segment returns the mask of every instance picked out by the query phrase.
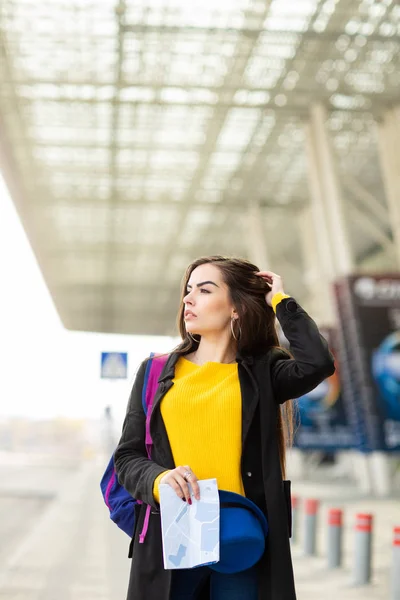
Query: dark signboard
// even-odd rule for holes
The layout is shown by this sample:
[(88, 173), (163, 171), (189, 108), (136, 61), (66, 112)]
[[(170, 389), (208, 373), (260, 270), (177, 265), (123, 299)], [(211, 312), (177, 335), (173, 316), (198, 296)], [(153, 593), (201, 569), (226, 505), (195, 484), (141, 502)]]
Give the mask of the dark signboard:
[(334, 285), (339, 324), (338, 331), (338, 351), (344, 400), (356, 437), (357, 447), (365, 451), (383, 450), (396, 451), (400, 449), (400, 274), (355, 275), (340, 279)]

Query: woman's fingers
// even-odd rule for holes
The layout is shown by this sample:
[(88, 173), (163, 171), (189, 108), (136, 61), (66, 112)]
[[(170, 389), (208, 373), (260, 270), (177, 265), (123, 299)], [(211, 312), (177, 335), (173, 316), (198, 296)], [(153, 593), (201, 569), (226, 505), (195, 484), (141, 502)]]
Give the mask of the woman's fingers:
[(190, 490), (187, 482), (184, 478), (178, 471), (176, 474), (176, 480), (178, 483), (183, 493), (183, 499), (187, 501), (191, 505)]
[(160, 481), (160, 483), (169, 484), (178, 496), (190, 504), (192, 503), (191, 496), (191, 491), (189, 485), (189, 481), (192, 488), (194, 496), (198, 501), (200, 498), (200, 491), (197, 478), (188, 466), (184, 467), (178, 467), (168, 472)]
[(197, 477), (196, 476), (191, 470), (189, 466), (185, 466), (186, 473), (190, 473), (190, 476), (188, 476), (188, 480), (192, 488), (193, 493), (196, 500), (200, 500), (200, 490)]
[(177, 495), (183, 500), (187, 501), (190, 496), (189, 491), (187, 484), (182, 476), (178, 472), (174, 470), (168, 475), (163, 483), (168, 484), (172, 487)]
[(281, 277), (277, 274), (273, 272), (269, 271), (260, 271), (255, 274), (272, 280), (274, 278), (279, 278)]
[(266, 301), (269, 306), (273, 305), (272, 304), (272, 298), (276, 293), (280, 292), (284, 293), (283, 290), (283, 281), (281, 277), (277, 274), (271, 271), (260, 271), (255, 273), (256, 275), (262, 277), (266, 283), (270, 286), (270, 289), (265, 296)]

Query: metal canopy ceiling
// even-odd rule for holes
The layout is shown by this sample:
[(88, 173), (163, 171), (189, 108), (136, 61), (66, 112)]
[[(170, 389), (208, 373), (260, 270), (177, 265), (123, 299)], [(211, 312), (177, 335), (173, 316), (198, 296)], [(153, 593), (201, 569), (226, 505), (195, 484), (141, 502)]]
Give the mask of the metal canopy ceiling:
[(271, 265), (260, 265), (284, 274), (289, 291), (301, 299), (305, 295), (296, 213), (309, 200), (303, 130), (311, 102), (322, 101), (329, 108), (329, 126), (344, 188), (348, 223), (358, 264), (379, 248), (355, 213), (360, 182), (384, 206), (374, 120), (398, 97), (400, 80), (399, 57), (399, 5), (391, 0), (131, 0), (71, 1), (3, 0), (0, 6), (0, 112), (2, 168), (26, 230), (65, 327), (93, 331), (160, 334), (171, 333), (176, 312), (180, 279), (187, 264), (199, 255), (217, 253), (249, 256), (249, 240), (244, 223), (250, 199), (260, 203)]

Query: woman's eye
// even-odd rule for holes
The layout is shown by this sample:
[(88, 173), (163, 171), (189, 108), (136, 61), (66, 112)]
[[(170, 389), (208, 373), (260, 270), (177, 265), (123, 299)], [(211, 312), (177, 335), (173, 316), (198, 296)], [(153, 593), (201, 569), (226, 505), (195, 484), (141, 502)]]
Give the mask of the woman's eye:
[[(204, 288), (200, 288), (200, 293), (205, 293), (207, 294), (212, 293), (210, 291)], [(192, 290), (186, 290), (186, 295), (188, 295), (191, 291)]]

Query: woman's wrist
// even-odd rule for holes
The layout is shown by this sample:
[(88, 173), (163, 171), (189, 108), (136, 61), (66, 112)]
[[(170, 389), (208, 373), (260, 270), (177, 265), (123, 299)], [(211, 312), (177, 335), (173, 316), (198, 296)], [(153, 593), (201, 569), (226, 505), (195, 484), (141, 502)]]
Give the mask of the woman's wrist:
[(276, 292), (272, 297), (271, 301), (271, 305), (273, 309), (274, 313), (276, 313), (276, 308), (277, 306), (283, 299), (291, 297), (283, 292)]
[(159, 486), (160, 480), (171, 470), (166, 470), (162, 472), (156, 477), (156, 478), (153, 483), (153, 496), (157, 503), (159, 503)]

